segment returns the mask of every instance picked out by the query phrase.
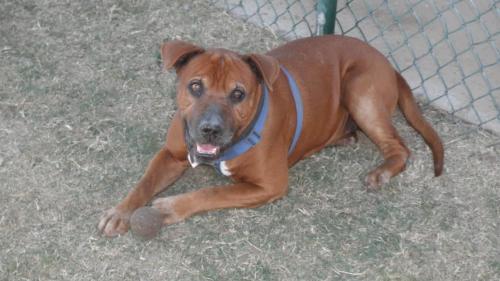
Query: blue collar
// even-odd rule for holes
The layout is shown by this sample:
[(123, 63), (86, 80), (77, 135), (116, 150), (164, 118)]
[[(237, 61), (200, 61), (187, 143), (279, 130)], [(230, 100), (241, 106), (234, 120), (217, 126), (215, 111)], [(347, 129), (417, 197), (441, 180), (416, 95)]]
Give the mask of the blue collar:
[(301, 133), (303, 124), (303, 105), (300, 91), (292, 75), (282, 66), (281, 67), (282, 71), (284, 72), (286, 76), (294, 99), (296, 112), (296, 126), (294, 135), (293, 140), (289, 148), (288, 155), (292, 153), (295, 148)]
[[(224, 151), (212, 164), (221, 174), (227, 175), (227, 171), (223, 171), (221, 168), (221, 163), (232, 159), (244, 153), (254, 146), (258, 144), (261, 138), (261, 134), (264, 128), (267, 119), (269, 108), (269, 92), (266, 86), (262, 85), (263, 91), (262, 100), (259, 107), (260, 109), (256, 114), (257, 116), (247, 130), (240, 139)], [(296, 112), (296, 126), (293, 139), (288, 151), (289, 156), (295, 148), (301, 133), (303, 122), (303, 105), (300, 91), (295, 81), (290, 73), (282, 66), (280, 66), (288, 81), (294, 100)]]

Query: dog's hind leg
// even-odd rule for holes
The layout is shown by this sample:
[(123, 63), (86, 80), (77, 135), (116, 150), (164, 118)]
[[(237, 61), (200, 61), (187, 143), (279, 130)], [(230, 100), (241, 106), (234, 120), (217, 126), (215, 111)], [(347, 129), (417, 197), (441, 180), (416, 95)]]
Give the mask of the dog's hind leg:
[(353, 79), (346, 81), (344, 96), (346, 107), (359, 128), (376, 144), (383, 154), (384, 162), (370, 172), (366, 178), (366, 184), (369, 189), (378, 189), (384, 184), (388, 182), (390, 178), (398, 174), (405, 169), (406, 162), (410, 154), (410, 152), (392, 124), (391, 119), (392, 114), (396, 108), (398, 97), (396, 82), (389, 79), (382, 84), (373, 82), (373, 78), (368, 75), (364, 76), (362, 74), (353, 76)]

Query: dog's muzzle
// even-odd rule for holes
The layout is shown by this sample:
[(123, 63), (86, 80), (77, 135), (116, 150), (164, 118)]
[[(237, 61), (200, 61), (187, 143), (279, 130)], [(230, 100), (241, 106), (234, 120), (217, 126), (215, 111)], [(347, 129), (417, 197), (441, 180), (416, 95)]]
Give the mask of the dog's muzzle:
[(187, 129), (187, 140), (190, 145), (190, 153), (194, 153), (197, 158), (208, 160), (215, 159), (224, 148), (230, 144), (233, 134), (230, 127), (222, 115), (219, 107), (214, 105), (207, 108), (197, 121), (190, 124), (186, 121)]

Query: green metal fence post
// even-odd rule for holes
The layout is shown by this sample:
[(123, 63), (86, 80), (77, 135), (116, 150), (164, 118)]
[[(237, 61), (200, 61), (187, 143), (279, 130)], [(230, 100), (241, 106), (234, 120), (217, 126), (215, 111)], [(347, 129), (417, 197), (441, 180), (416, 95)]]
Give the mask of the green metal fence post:
[(317, 7), (317, 35), (328, 34), (334, 34), (335, 20), (336, 14), (337, 0), (318, 0)]

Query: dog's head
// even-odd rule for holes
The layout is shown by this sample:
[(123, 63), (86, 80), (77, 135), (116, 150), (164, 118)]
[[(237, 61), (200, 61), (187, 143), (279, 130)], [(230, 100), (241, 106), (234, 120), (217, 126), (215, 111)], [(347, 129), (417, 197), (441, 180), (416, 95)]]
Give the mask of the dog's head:
[(224, 49), (205, 49), (183, 41), (171, 41), (163, 44), (161, 50), (163, 64), (166, 69), (175, 69), (178, 77), (177, 86), (177, 105), (184, 122), (185, 137), (192, 154), (201, 162), (209, 162), (215, 159), (237, 139), (251, 123), (258, 108), (262, 93), (261, 84), (265, 84), (270, 90), (279, 73), (279, 65), (276, 59), (269, 56), (255, 54), (243, 55)]

